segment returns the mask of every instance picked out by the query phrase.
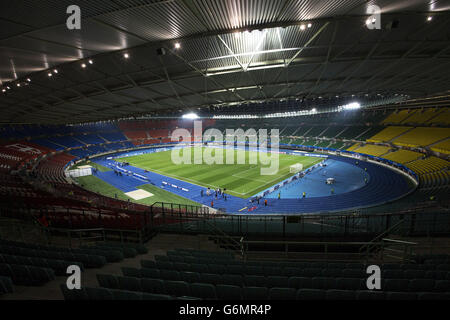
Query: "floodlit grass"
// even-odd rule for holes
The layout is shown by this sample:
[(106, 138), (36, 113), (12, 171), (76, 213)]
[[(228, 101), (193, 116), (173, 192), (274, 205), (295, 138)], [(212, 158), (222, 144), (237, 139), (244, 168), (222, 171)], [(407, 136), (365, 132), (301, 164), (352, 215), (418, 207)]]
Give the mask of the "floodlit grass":
[[(146, 184), (148, 185), (143, 185), (137, 188), (144, 190), (153, 194), (154, 196), (141, 200), (137, 200), (129, 199), (133, 202), (145, 205), (151, 205), (157, 202), (164, 202), (180, 204), (189, 205), (199, 206), (200, 204), (167, 191), (159, 188), (150, 184)], [(84, 188), (91, 191), (104, 195), (108, 197), (115, 198), (115, 194), (119, 200), (127, 201), (129, 197), (126, 196), (124, 192), (105, 182), (99, 178), (95, 176), (76, 177), (77, 182)]]
[[(203, 147), (196, 147), (194, 148), (186, 148), (181, 152), (191, 152), (191, 164), (174, 164), (171, 157), (171, 151), (160, 152), (118, 159), (115, 161), (124, 162), (128, 162), (133, 166), (206, 187), (227, 189), (227, 193), (242, 198), (248, 198), (293, 175), (288, 168), (295, 163), (303, 163), (303, 170), (321, 161), (320, 158), (293, 155), (279, 154), (279, 169), (277, 174), (273, 175), (261, 175), (260, 167), (268, 167), (268, 165), (262, 165), (258, 159), (258, 164), (249, 164), (249, 157), (255, 155), (259, 156), (259, 152), (245, 151), (245, 164), (237, 164), (236, 159), (233, 164), (216, 164), (211, 165), (205, 164), (194, 164), (194, 157), (195, 151), (205, 152), (210, 153), (214, 156), (218, 149)], [(235, 160), (238, 155), (235, 149), (234, 153)], [(223, 157), (225, 163), (225, 151), (223, 151)]]

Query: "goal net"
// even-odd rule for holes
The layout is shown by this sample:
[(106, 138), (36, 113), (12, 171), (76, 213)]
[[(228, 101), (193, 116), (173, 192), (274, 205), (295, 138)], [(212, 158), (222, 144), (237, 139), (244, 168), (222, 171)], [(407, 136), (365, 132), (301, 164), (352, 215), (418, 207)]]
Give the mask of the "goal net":
[(300, 163), (296, 163), (298, 164), (291, 165), (290, 168), (290, 173), (297, 173), (303, 170), (303, 165)]

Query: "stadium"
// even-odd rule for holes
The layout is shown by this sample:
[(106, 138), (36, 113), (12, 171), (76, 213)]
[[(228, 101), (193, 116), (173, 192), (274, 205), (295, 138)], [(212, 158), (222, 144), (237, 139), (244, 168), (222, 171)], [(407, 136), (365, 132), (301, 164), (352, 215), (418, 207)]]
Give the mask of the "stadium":
[(201, 305), (202, 301), (327, 300), (450, 300), (450, 238), (449, 185), (450, 143), (449, 3), (445, 1), (269, 0), (78, 1), (48, 0), (1, 3), (0, 73), (0, 300), (166, 300)]

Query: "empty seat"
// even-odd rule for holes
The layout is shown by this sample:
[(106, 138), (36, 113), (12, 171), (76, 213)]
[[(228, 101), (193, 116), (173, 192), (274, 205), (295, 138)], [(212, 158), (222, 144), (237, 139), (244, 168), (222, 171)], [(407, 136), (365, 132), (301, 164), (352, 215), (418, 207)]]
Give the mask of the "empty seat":
[(246, 300), (267, 300), (268, 298), (268, 288), (266, 287), (243, 287), (242, 290), (243, 299)]
[(404, 278), (404, 274), (403, 270), (386, 270), (382, 269), (382, 278), (385, 279), (402, 279)]
[(141, 283), (142, 291), (149, 293), (160, 294), (164, 294), (165, 290), (164, 281), (160, 279), (149, 279), (143, 278), (142, 280), (141, 278)]
[(185, 272), (180, 272), (181, 280), (189, 283), (200, 282), (200, 275), (196, 272), (191, 272), (183, 271)]
[(402, 269), (402, 265), (401, 264), (385, 263), (386, 264), (382, 264), (381, 269), (384, 270), (400, 270)]
[(227, 268), (227, 273), (229, 274), (244, 275), (245, 273), (245, 269), (243, 265), (228, 265)]
[(266, 277), (273, 276), (281, 276), (282, 271), (281, 268), (279, 268), (271, 266), (264, 266), (263, 270)]
[(180, 271), (178, 272), (183, 271), (188, 271), (186, 270), (190, 269), (190, 264), (182, 262), (174, 262), (173, 265), (175, 270)]
[(355, 291), (345, 290), (327, 290), (326, 295), (326, 299), (329, 300), (355, 300), (356, 298), (356, 296)]
[(312, 278), (302, 277), (290, 277), (288, 281), (288, 287), (296, 289), (312, 289), (313, 287), (312, 282)]
[(301, 271), (301, 276), (304, 277), (317, 277), (322, 276), (322, 269), (314, 268), (306, 268), (302, 270)]
[(440, 293), (430, 292), (418, 292), (417, 295), (418, 300), (446, 300), (446, 296)]
[(405, 270), (404, 273), (403, 278), (408, 279), (423, 279), (425, 276), (425, 271), (421, 270)]
[(220, 300), (241, 300), (242, 298), (242, 294), (241, 289), (239, 286), (229, 285), (217, 285), (216, 288), (217, 298)]
[(336, 288), (342, 290), (360, 290), (364, 288), (365, 283), (364, 279), (356, 278), (337, 278), (336, 281)]
[(214, 264), (209, 264), (209, 271), (210, 273), (219, 274), (223, 274), (227, 271), (225, 266), (224, 265)]
[(326, 292), (325, 290), (315, 289), (299, 289), (298, 291), (297, 289), (296, 299), (299, 300), (324, 300), (326, 296)]
[(269, 291), (269, 299), (272, 300), (295, 300), (296, 298), (296, 290), (293, 288), (280, 288), (274, 287), (276, 288), (271, 288)]
[(173, 300), (173, 298), (169, 295), (159, 294), (147, 293), (143, 293), (142, 296), (142, 300)]
[(264, 271), (262, 267), (261, 266), (257, 266), (247, 265), (245, 267), (245, 271), (246, 275), (264, 276)]
[(149, 268), (142, 268), (141, 271), (141, 276), (144, 278), (151, 278), (156, 279), (160, 278), (160, 271), (159, 269)]
[(243, 277), (241, 275), (233, 274), (225, 274), (221, 276), (224, 284), (237, 286), (242, 287), (244, 283)]
[(267, 285), (267, 280), (264, 276), (250, 275), (246, 275), (244, 279), (247, 286), (254, 287), (266, 287)]
[(136, 291), (142, 291), (141, 284), (141, 282), (139, 278), (127, 277), (117, 277), (117, 278), (119, 285), (119, 290)]
[(166, 261), (156, 261), (155, 263), (157, 268), (161, 270), (174, 270), (174, 267), (172, 262)]
[(159, 255), (155, 255), (155, 261), (163, 261), (168, 262), (170, 261), (168, 257), (167, 256)]
[(134, 268), (128, 267), (122, 267), (121, 270), (122, 270), (122, 274), (125, 276), (138, 278), (142, 277), (141, 270), (141, 269)]
[(382, 290), (389, 291), (395, 291), (399, 292), (408, 291), (409, 289), (409, 280), (403, 279), (387, 279), (382, 282)]
[(384, 300), (386, 299), (386, 295), (385, 292), (381, 291), (369, 290), (362, 290), (357, 292), (356, 294), (357, 300)]
[(179, 272), (174, 270), (160, 270), (160, 278), (166, 280), (180, 281), (181, 279)]
[(435, 286), (435, 281), (430, 279), (413, 279), (409, 281), (409, 290), (413, 292), (429, 292), (434, 290)]
[(190, 288), (191, 296), (204, 299), (211, 300), (217, 299), (217, 296), (215, 288), (213, 285), (204, 283), (192, 283), (191, 285), (190, 283)]
[(135, 301), (140, 300), (142, 299), (142, 295), (136, 292), (121, 290), (112, 290), (113, 298), (115, 300), (131, 300)]
[(435, 286), (433, 290), (433, 291), (440, 292), (450, 292), (450, 281), (448, 280), (435, 280)]
[(313, 289), (322, 289), (326, 290), (331, 289), (335, 289), (336, 285), (336, 280), (333, 278), (319, 277), (316, 277), (312, 278), (312, 285)]
[(184, 281), (172, 281), (168, 280), (170, 281), (165, 281), (164, 286), (165, 284), (166, 293), (170, 295), (177, 296), (189, 296), (190, 294), (190, 289), (188, 283)]
[(119, 289), (119, 283), (116, 276), (109, 274), (97, 274), (96, 276), (99, 284), (101, 287), (113, 289)]
[(219, 284), (223, 284), (223, 282), (222, 275), (217, 274), (203, 273), (204, 274), (200, 274), (200, 276), (201, 282), (210, 284), (215, 285)]
[(267, 278), (267, 285), (269, 288), (276, 287), (283, 288), (287, 288), (289, 287), (288, 282), (288, 277), (282, 276), (270, 276), (268, 277)]
[(209, 273), (209, 268), (207, 264), (200, 264), (196, 263), (198, 264), (191, 264), (191, 267), (192, 271), (199, 273)]
[(295, 267), (284, 267), (282, 271), (282, 275), (289, 277), (298, 276), (300, 276), (300, 269)]
[(345, 269), (341, 269), (327, 268), (322, 270), (322, 274), (320, 274), (324, 277), (341, 277), (342, 275), (342, 271)]
[(364, 270), (352, 269), (345, 269), (343, 270), (342, 271), (342, 277), (345, 278), (363, 278), (368, 276), (366, 272)]
[(156, 268), (156, 264), (155, 261), (149, 260), (142, 260), (140, 261), (141, 267), (146, 268)]

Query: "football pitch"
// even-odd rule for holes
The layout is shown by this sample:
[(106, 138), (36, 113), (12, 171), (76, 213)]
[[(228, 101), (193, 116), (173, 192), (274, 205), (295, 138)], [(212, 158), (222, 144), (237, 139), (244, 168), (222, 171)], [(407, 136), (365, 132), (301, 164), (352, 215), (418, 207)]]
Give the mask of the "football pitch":
[(218, 149), (205, 147), (194, 147), (192, 148), (186, 148), (181, 151), (181, 156), (185, 152), (191, 152), (191, 164), (175, 164), (172, 160), (171, 151), (160, 152), (122, 158), (114, 160), (121, 162), (128, 162), (132, 166), (205, 187), (227, 189), (227, 193), (244, 199), (252, 196), (295, 174), (290, 173), (290, 166), (299, 163), (303, 165), (304, 170), (323, 160), (319, 158), (294, 155), (279, 154), (279, 169), (277, 173), (273, 175), (261, 175), (261, 167), (267, 167), (270, 165), (262, 165), (258, 158), (257, 164), (248, 164), (251, 157), (259, 156), (259, 152), (239, 150), (245, 153), (245, 164), (237, 164), (237, 154), (238, 150), (234, 150), (234, 164), (226, 164), (225, 150), (223, 150), (223, 164), (214, 164), (210, 165), (205, 163), (199, 164), (194, 164), (194, 155), (200, 152), (204, 153), (210, 153), (214, 156)]

